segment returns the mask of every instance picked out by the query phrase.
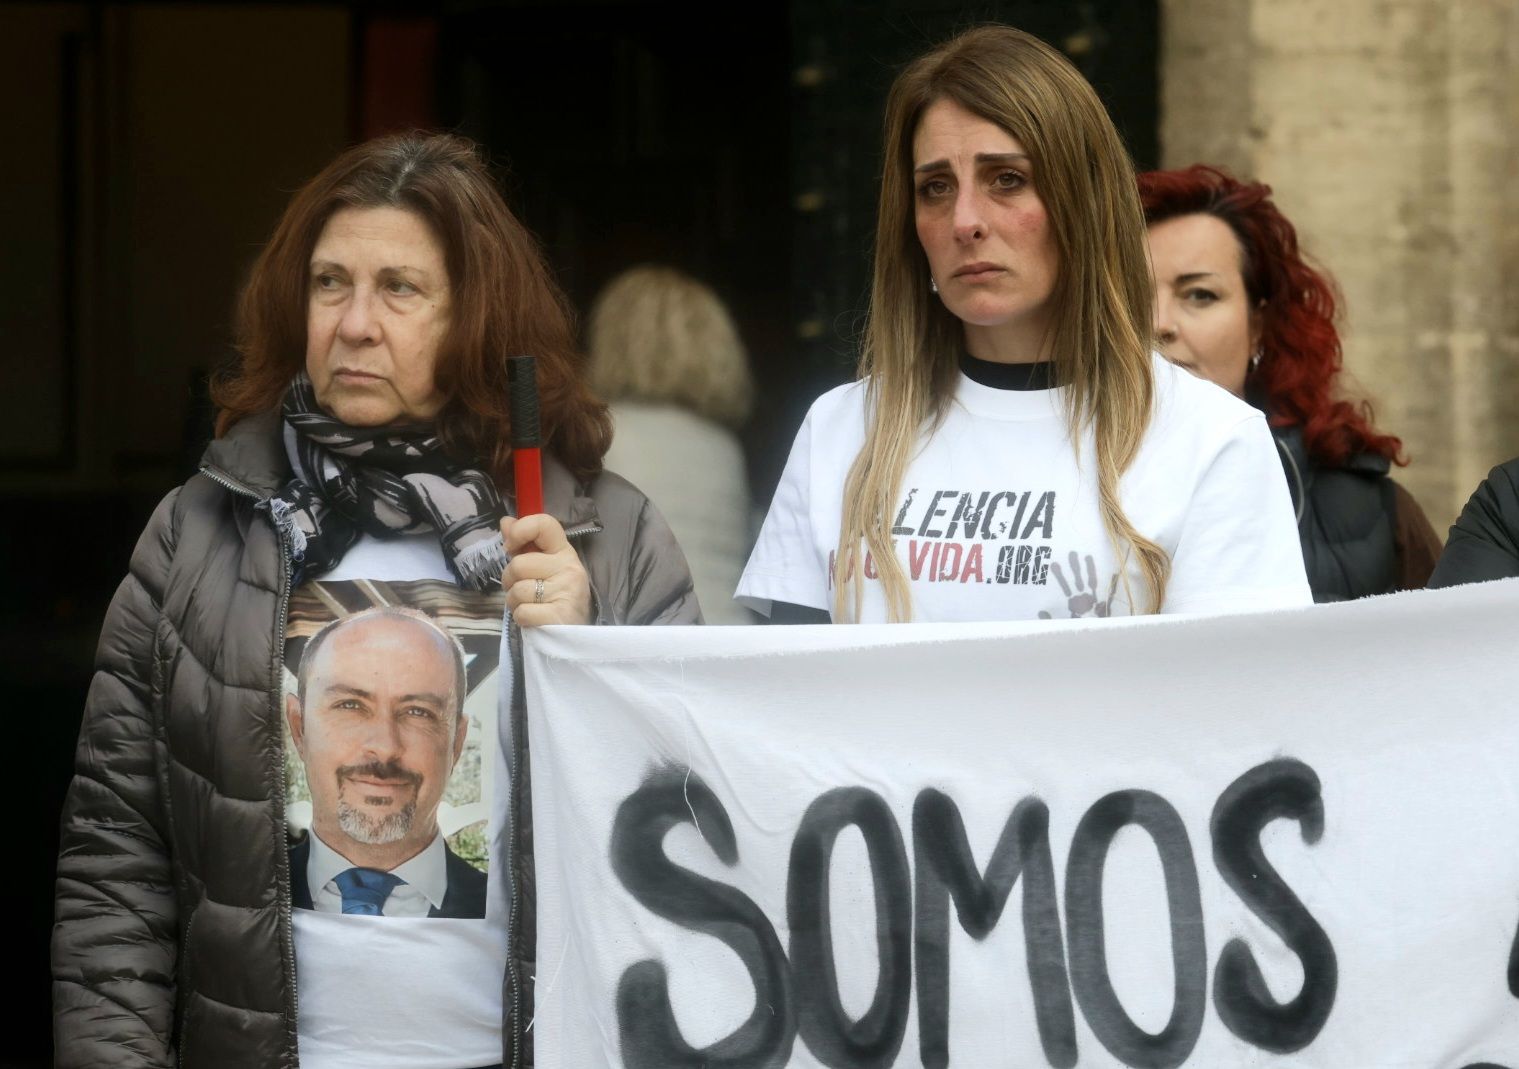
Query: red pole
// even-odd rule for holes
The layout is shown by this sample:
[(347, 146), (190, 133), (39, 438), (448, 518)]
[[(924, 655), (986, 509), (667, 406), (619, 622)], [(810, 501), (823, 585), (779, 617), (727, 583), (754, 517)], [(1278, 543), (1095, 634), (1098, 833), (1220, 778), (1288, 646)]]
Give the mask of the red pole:
[(534, 356), (517, 356), (508, 358), (508, 376), (510, 389), (511, 431), (516, 514), (518, 518), (543, 512), (541, 465), (541, 440)]

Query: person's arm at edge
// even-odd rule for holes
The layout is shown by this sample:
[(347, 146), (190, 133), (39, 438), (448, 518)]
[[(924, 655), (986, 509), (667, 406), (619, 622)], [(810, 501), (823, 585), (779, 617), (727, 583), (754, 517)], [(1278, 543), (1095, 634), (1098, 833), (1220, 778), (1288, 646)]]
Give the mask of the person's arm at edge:
[(1519, 457), (1492, 469), (1485, 480), (1476, 488), (1452, 527), (1444, 549), (1427, 584), (1430, 589), (1519, 576)]

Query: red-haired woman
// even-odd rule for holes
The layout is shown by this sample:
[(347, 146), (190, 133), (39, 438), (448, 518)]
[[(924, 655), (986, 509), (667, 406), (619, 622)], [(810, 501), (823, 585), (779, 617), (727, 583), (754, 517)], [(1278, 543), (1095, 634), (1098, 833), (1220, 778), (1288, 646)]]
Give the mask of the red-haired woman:
[(1373, 428), (1369, 404), (1336, 396), (1343, 355), (1334, 322), (1336, 302), (1331, 280), (1304, 262), (1293, 226), (1272, 202), (1268, 185), (1240, 181), (1217, 169), (1196, 164), (1184, 170), (1147, 172), (1139, 176), (1156, 291), (1156, 340), (1165, 357), (1265, 410), (1275, 435), (1292, 494), (1309, 581), (1317, 602), (1340, 600), (1424, 586), (1440, 552), (1440, 540), (1414, 499), (1387, 475), (1392, 464), (1403, 464), (1400, 441)]
[[(689, 574), (667, 527), (639, 492), (600, 468), (610, 432), (605, 410), (579, 381), (569, 312), (531, 237), (505, 207), (473, 145), (450, 135), (375, 140), (344, 153), (296, 194), (258, 260), (239, 309), (241, 364), (218, 386), (219, 430), (200, 471), (158, 507), (105, 622), (63, 825), (53, 955), (58, 1065), (315, 1066), (476, 1067), (523, 1060), (534, 952), (531, 824), (517, 627), (554, 623), (679, 623), (699, 620)], [(537, 355), (544, 451), (544, 514), (514, 517), (506, 356)]]

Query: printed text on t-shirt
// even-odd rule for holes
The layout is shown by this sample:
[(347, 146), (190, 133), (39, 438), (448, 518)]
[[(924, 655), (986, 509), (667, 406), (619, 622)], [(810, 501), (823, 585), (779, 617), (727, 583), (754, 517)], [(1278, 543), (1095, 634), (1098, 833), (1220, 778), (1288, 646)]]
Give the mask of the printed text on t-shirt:
[[(906, 565), (910, 581), (1045, 585), (1052, 548), (1047, 544), (1053, 536), (1056, 492), (939, 490), (920, 495), (920, 487), (911, 487), (906, 492), (891, 529), (894, 546), (907, 537)], [(869, 581), (879, 577), (873, 555), (865, 553), (864, 575)], [(835, 553), (830, 553), (828, 573), (830, 590), (837, 571)], [(1000, 543), (989, 560), (985, 543)], [(846, 579), (853, 574), (852, 567), (846, 567)]]

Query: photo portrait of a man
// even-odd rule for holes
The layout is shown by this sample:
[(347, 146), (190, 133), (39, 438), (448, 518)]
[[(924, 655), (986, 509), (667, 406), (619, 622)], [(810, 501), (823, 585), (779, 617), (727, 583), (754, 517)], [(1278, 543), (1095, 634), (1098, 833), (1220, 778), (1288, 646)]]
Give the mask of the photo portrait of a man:
[(470, 721), (463, 713), (466, 679), (465, 655), (458, 641), (441, 625), (420, 610), (386, 606), (339, 617), (315, 633), (305, 646), (297, 674), (297, 690), (285, 699), (291, 742), (304, 768), (312, 806), (311, 832), (289, 850), (293, 907), (368, 916), (478, 918), (485, 916), (487, 876), (450, 850), (438, 826), (438, 811), (449, 776), (463, 751)]

